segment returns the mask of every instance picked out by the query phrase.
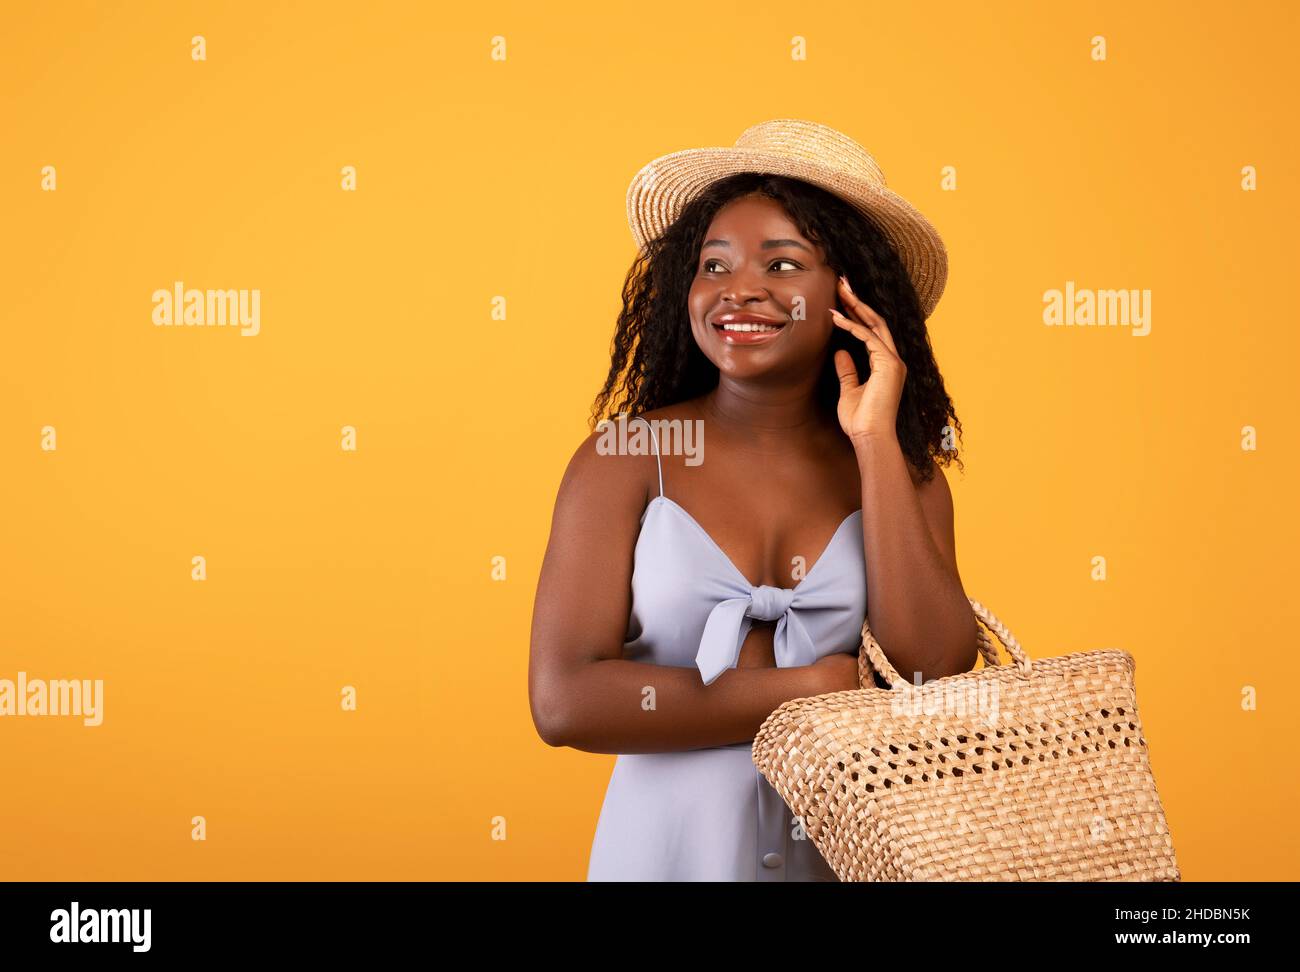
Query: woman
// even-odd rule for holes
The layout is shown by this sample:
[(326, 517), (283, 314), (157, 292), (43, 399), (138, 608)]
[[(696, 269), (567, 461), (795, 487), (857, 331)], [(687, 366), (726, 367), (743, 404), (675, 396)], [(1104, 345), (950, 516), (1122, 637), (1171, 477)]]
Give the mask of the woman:
[(587, 866), (589, 880), (835, 880), (835, 876), (752, 761), (750, 744), (765, 716), (790, 699), (858, 688), (856, 659), (864, 618), (903, 677), (928, 680), (972, 669), (977, 653), (977, 623), (957, 572), (951, 495), (940, 465), (955, 458), (950, 432), (957, 421), (929, 346), (925, 323), (947, 276), (944, 248), (927, 221), (888, 189), (872, 159), (847, 136), (811, 122), (778, 120), (750, 128), (733, 149), (701, 149), (665, 156), (640, 171), (629, 192), (629, 215), (642, 251), (628, 276), (607, 380), (594, 405), (592, 420), (618, 417), (619, 433), (606, 421), (575, 452), (560, 487), (534, 610), (529, 685), (534, 723), (547, 743), (617, 756)]

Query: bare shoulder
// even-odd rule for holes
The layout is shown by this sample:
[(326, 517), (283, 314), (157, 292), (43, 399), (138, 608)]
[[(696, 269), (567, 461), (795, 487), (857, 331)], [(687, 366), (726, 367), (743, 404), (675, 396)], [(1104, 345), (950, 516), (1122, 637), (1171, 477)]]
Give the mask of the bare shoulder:
[(700, 399), (697, 398), (647, 411), (640, 416), (653, 424), (661, 424), (667, 422), (673, 422), (699, 419), (702, 414)]
[[(950, 494), (949, 484), (942, 466), (937, 463), (933, 458), (927, 458), (925, 467), (919, 468), (913, 465), (909, 459), (906, 464), (914, 486), (921, 490), (931, 490)], [(928, 473), (929, 479), (925, 478)]]
[(601, 423), (579, 443), (569, 461), (560, 486), (559, 500), (576, 500), (589, 507), (602, 509), (643, 507), (657, 487), (657, 464), (643, 424), (624, 417), (622, 421), (615, 419)]
[(579, 504), (586, 509), (614, 512), (635, 508), (638, 515), (659, 491), (660, 466), (667, 468), (680, 455), (690, 464), (695, 464), (695, 456), (702, 451), (701, 409), (698, 400), (688, 400), (634, 415), (622, 414), (605, 419), (578, 445), (570, 460), (560, 487), (559, 505)]
[(943, 467), (931, 458), (927, 460), (931, 475), (928, 480), (923, 480), (921, 472), (908, 461), (907, 465), (912, 481), (924, 508), (931, 514), (937, 514), (940, 520), (951, 520), (953, 515), (953, 503), (951, 489)]
[(958, 573), (955, 543), (955, 516), (950, 487), (943, 468), (931, 458), (930, 462), (933, 475), (927, 482), (918, 482), (919, 477), (914, 474), (917, 494), (930, 532), (945, 562), (954, 573)]
[(696, 398), (645, 412), (639, 417), (645, 421), (635, 423), (646, 431), (651, 440), (652, 449), (658, 452), (671, 489), (672, 479), (682, 466), (693, 467), (702, 464), (704, 451), (704, 414), (700, 399)]

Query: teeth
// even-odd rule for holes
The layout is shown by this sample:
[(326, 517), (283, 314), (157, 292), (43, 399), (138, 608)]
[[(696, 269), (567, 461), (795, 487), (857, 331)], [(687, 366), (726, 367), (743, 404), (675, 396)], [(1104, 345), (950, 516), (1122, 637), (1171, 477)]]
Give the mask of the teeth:
[(775, 331), (780, 329), (780, 325), (776, 325), (753, 323), (728, 323), (721, 326), (725, 331), (748, 332), (760, 332)]

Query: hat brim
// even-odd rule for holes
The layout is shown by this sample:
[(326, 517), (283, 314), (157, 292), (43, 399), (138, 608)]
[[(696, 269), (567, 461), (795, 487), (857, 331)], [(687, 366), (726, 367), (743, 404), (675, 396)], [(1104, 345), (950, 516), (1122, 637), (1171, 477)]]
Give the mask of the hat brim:
[(627, 218), (638, 248), (661, 235), (681, 212), (687, 203), (713, 182), (734, 174), (748, 172), (786, 176), (801, 179), (840, 196), (874, 221), (890, 239), (912, 281), (924, 315), (928, 318), (942, 295), (947, 280), (947, 251), (939, 233), (919, 211), (892, 190), (815, 161), (732, 147), (689, 149), (665, 155), (645, 165), (634, 177), (627, 192)]

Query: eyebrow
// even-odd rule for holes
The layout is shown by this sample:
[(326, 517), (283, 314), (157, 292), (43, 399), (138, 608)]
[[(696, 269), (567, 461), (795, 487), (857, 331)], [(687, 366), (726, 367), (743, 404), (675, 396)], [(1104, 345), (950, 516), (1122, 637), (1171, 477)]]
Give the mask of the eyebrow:
[[(765, 250), (787, 246), (797, 247), (811, 253), (810, 248), (797, 240), (789, 239), (770, 239), (762, 242), (761, 249)], [(719, 239), (707, 240), (702, 246), (701, 250), (713, 246), (730, 247), (730, 241)]]

